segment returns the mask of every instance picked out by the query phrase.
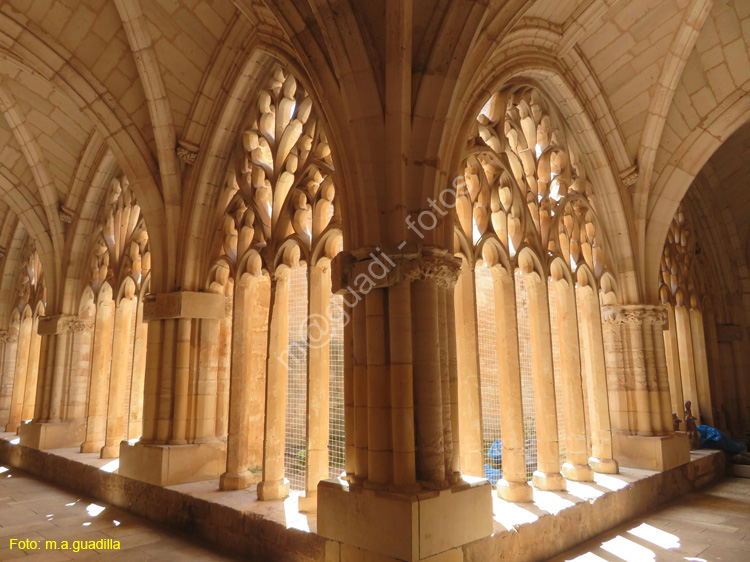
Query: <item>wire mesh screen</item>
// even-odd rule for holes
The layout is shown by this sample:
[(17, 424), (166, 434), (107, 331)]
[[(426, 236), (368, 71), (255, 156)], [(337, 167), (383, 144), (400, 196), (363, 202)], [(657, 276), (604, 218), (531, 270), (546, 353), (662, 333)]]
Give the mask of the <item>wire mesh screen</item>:
[(291, 488), (295, 490), (304, 490), (306, 460), (306, 412), (308, 359), (307, 336), (308, 301), (308, 286), (307, 267), (298, 267), (291, 270), (289, 280), (288, 323), (288, 375), (285, 444), (285, 473), (290, 482)]
[(559, 449), (559, 454), (560, 466), (564, 463), (566, 458), (565, 419), (565, 413), (563, 397), (563, 385), (560, 356), (560, 335), (558, 323), (557, 302), (556, 288), (552, 279), (550, 279), (547, 286), (552, 350), (556, 408)]
[(330, 336), (329, 359), (330, 363), (329, 394), (329, 472), (331, 478), (339, 477), (345, 469), (345, 433), (344, 408), (344, 295), (331, 295), (329, 312), (330, 318)]
[(584, 409), (584, 416), (587, 439), (588, 455), (592, 456), (591, 443), (591, 431), (589, 413), (588, 378), (590, 376), (586, 369), (586, 356), (589, 352), (588, 346), (583, 337), (584, 332), (582, 328), (583, 319), (585, 318), (583, 301), (576, 296), (577, 322), (579, 338), (580, 356), (580, 363), (582, 386)]
[(481, 266), (476, 268), (475, 276), (479, 358), (483, 445), (484, 449), (484, 464), (490, 466), (490, 470), (485, 470), (485, 476), (491, 480), (496, 480), (490, 472), (501, 469), (500, 460), (494, 452), (490, 450), (494, 442), (501, 438), (499, 390), (499, 380), (496, 333), (495, 304), (492, 272), (489, 268)]
[(520, 371), (521, 377), (526, 463), (527, 478), (531, 479), (537, 465), (537, 445), (535, 411), (533, 385), (532, 358), (527, 291), (523, 273), (516, 269), (515, 278), (516, 306)]

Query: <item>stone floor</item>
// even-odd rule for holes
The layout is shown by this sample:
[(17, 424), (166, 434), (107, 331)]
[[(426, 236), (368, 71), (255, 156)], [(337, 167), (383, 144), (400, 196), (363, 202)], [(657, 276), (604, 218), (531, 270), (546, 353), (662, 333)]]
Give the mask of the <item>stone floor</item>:
[[(138, 561), (152, 559), (163, 561), (233, 560), (233, 558), (216, 553), (215, 549), (115, 508), (40, 481), (19, 470), (0, 466), (0, 560), (18, 559), (27, 562), (34, 560), (49, 562), (60, 560), (77, 560)], [(119, 541), (120, 549), (82, 550), (75, 552), (74, 547), (84, 544), (76, 541), (99, 541), (98, 547), (114, 546), (114, 541)], [(14, 548), (10, 548), (11, 539), (37, 541), (38, 548), (19, 548), (14, 542)], [(55, 541), (57, 549), (52, 548), (46, 541)], [(63, 550), (63, 540), (68, 542), (68, 550)]]
[(692, 493), (668, 504), (648, 516), (635, 519), (599, 536), (564, 554), (554, 558), (549, 562), (646, 562), (650, 561), (731, 562), (750, 562), (750, 479), (730, 478), (700, 492)]

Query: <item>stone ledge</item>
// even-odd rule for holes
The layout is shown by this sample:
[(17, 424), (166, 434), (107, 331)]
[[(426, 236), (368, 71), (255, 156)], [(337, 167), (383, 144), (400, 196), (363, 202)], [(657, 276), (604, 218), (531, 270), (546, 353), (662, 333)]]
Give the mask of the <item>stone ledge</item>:
[[(15, 435), (0, 436), (0, 462), (177, 530), (188, 533), (259, 562), (345, 562), (362, 559), (366, 552), (324, 538), (316, 533), (316, 518), (303, 518), (307, 523), (303, 531), (290, 519), (296, 503), (258, 502), (253, 489), (229, 492), (218, 491), (218, 480), (163, 488), (101, 469), (106, 461), (70, 449), (41, 451), (9, 442)], [(547, 559), (679, 496), (707, 485), (722, 478), (727, 468), (725, 455), (717, 451), (695, 451), (689, 463), (662, 473), (625, 468), (620, 475), (595, 475), (596, 483), (569, 483), (567, 493), (533, 491), (535, 503), (508, 504), (494, 495), (494, 534), (438, 556), (441, 562), (467, 562), (471, 560), (511, 560), (521, 562)]]

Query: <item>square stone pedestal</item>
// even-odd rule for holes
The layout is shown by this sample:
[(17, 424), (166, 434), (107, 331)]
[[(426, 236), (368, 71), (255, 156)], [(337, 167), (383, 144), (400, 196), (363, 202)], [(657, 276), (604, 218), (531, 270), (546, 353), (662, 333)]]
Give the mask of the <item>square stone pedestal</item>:
[(31, 422), (26, 424), (22, 424), (19, 428), (20, 443), (25, 446), (40, 450), (44, 450), (79, 447), (85, 439), (85, 424), (82, 420), (75, 422)]
[[(424, 491), (402, 494), (369, 490), (358, 487), (349, 487), (348, 483), (338, 480), (325, 480), (318, 484), (318, 535), (341, 543), (342, 560), (368, 560), (373, 557), (357, 556), (353, 554), (358, 549), (385, 556), (382, 560), (414, 562), (444, 553), (452, 560), (461, 553), (454, 550), (461, 546), (491, 535), (493, 531), (492, 487), (486, 479), (475, 483), (462, 483), (443, 491)], [(344, 557), (346, 550), (352, 551), (352, 556)]]
[(690, 459), (690, 448), (688, 436), (683, 432), (676, 433), (664, 436), (641, 436), (618, 434), (613, 434), (613, 449), (615, 459), (623, 466), (659, 471), (667, 470), (688, 463)]
[(118, 473), (124, 476), (160, 486), (166, 486), (218, 478), (226, 469), (226, 444), (222, 442), (181, 445), (157, 445), (137, 443), (133, 444), (123, 440), (120, 447), (120, 461)]

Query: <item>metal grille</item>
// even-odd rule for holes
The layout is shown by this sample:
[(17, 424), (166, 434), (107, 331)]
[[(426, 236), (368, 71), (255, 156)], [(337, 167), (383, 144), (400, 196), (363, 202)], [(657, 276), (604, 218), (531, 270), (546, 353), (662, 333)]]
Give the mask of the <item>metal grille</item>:
[(345, 429), (344, 406), (344, 328), (345, 322), (344, 295), (332, 295), (330, 301), (330, 344), (329, 359), (330, 363), (329, 376), (329, 472), (331, 478), (338, 478), (345, 470)]
[(495, 460), (488, 457), (488, 452), (494, 441), (501, 438), (498, 365), (494, 290), (492, 273), (489, 268), (481, 266), (476, 268), (475, 276), (476, 288), (476, 300), (480, 381), (480, 386), (484, 464), (489, 465), (494, 469), (501, 468)]
[(535, 411), (533, 386), (532, 357), (529, 321), (528, 299), (524, 277), (520, 270), (516, 270), (515, 275), (516, 305), (520, 368), (522, 392), (522, 398), (527, 478), (531, 479), (537, 465), (537, 445)]
[(559, 449), (559, 460), (561, 467), (566, 459), (566, 452), (565, 411), (563, 397), (563, 385), (560, 356), (560, 338), (558, 322), (556, 289), (554, 285), (554, 281), (550, 279), (547, 286), (552, 350), (556, 408)]
[(288, 376), (285, 441), (285, 474), (294, 490), (304, 490), (306, 461), (306, 415), (308, 359), (307, 336), (308, 301), (308, 284), (307, 267), (298, 267), (291, 270), (289, 280), (288, 325)]

